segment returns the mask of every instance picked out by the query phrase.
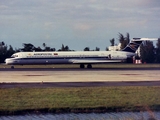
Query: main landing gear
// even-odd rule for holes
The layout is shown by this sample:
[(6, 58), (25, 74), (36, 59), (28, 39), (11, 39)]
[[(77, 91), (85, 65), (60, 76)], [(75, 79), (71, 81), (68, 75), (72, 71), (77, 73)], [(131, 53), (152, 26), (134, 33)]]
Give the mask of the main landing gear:
[[(93, 67), (91, 66), (93, 65), (89, 64), (88, 63), (87, 68), (91, 69)], [(80, 68), (83, 68), (81, 69), (85, 68), (85, 65), (84, 64), (80, 64)]]
[(93, 67), (91, 66), (93, 65), (89, 64), (88, 63), (87, 68), (91, 69)]
[(80, 68), (85, 68), (85, 65), (84, 64), (80, 64)]

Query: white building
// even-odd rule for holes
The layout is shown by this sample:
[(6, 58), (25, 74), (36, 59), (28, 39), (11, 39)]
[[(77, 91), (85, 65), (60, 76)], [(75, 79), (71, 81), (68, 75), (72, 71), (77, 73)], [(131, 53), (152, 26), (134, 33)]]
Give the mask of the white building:
[(121, 46), (121, 43), (120, 43), (116, 46), (109, 46), (108, 49), (110, 51), (119, 51)]

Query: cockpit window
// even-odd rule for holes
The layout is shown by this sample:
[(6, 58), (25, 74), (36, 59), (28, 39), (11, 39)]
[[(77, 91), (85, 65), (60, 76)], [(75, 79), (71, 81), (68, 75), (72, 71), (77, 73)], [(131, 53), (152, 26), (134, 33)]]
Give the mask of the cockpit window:
[(10, 57), (14, 58), (19, 56), (18, 55), (14, 54)]

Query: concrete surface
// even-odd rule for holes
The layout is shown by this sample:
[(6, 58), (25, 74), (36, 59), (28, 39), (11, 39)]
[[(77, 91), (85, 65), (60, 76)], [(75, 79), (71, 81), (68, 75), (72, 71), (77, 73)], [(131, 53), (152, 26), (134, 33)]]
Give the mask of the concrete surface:
[(23, 83), (42, 82), (107, 82), (120, 81), (118, 82), (125, 81), (160, 81), (160, 70), (117, 70), (107, 70), (101, 69), (95, 70), (82, 70), (72, 69), (66, 70), (68, 69), (62, 70), (64, 69), (52, 70), (45, 70), (42, 69), (38, 70), (1, 70), (0, 73), (0, 83)]

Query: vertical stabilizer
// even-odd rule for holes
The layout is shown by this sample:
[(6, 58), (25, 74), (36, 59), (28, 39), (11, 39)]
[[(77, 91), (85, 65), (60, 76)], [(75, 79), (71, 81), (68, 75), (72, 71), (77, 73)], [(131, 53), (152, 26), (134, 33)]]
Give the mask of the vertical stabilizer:
[(131, 52), (135, 53), (136, 51), (139, 47), (143, 41), (152, 40), (159, 40), (156, 38), (133, 38), (133, 40), (121, 51)]

